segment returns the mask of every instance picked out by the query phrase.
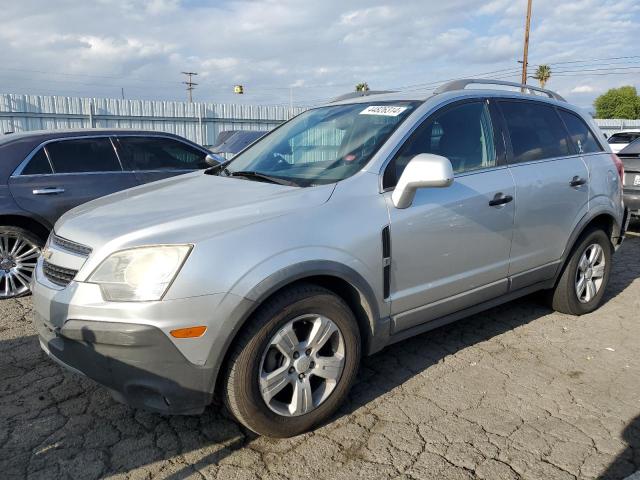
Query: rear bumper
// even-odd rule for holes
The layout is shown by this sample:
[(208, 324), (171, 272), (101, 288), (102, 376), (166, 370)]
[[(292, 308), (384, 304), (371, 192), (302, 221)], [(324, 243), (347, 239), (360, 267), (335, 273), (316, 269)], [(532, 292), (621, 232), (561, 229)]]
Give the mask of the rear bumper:
[(200, 414), (212, 399), (212, 387), (213, 369), (192, 364), (182, 355), (161, 330), (147, 325), (77, 320), (68, 320), (62, 328), (56, 328), (35, 313), (35, 321), (42, 349), (55, 361), (73, 372), (85, 375), (110, 389), (116, 399), (132, 406), (166, 414)]
[(623, 196), (625, 207), (628, 208), (632, 215), (640, 215), (640, 190), (636, 189), (624, 189)]

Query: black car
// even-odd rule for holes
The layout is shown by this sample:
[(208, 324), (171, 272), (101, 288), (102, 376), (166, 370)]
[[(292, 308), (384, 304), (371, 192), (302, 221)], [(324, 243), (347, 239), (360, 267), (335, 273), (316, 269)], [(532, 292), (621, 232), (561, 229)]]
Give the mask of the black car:
[(29, 283), (39, 252), (55, 222), (66, 211), (78, 205), (102, 196), (139, 185), (210, 166), (211, 157), (206, 158), (211, 152), (179, 136), (165, 133), (118, 129), (83, 129), (77, 130), (38, 131), (0, 136), (0, 299), (20, 296), (30, 292)]
[(623, 162), (625, 171), (624, 184), (624, 199), (625, 205), (634, 216), (640, 216), (640, 139), (637, 139), (628, 145), (617, 154)]

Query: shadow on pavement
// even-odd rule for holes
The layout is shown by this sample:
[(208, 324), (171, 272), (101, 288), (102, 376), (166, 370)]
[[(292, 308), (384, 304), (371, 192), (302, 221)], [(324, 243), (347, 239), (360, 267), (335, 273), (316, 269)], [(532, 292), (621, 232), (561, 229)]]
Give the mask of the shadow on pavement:
[(623, 479), (637, 471), (640, 471), (640, 415), (625, 427), (622, 436), (628, 447), (618, 456), (601, 476), (601, 480)]

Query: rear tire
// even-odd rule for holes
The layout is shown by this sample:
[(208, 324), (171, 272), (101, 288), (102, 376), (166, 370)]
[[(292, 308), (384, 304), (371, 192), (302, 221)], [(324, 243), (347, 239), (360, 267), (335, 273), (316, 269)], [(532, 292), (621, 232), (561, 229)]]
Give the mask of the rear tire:
[(580, 237), (569, 258), (558, 282), (551, 293), (551, 307), (558, 312), (574, 315), (583, 315), (594, 311), (600, 306), (608, 283), (611, 269), (612, 251), (612, 245), (606, 233), (600, 229), (592, 229), (587, 231)]
[(31, 293), (30, 284), (37, 260), (44, 243), (38, 236), (29, 231), (19, 227), (11, 226), (0, 226), (0, 299), (18, 298)]
[(267, 301), (254, 315), (236, 343), (230, 356), (224, 388), (224, 400), (227, 407), (237, 420), (255, 433), (272, 437), (291, 437), (307, 431), (330, 417), (343, 403), (356, 377), (361, 355), (360, 333), (353, 313), (342, 299), (325, 288), (309, 284), (303, 284), (286, 289)]

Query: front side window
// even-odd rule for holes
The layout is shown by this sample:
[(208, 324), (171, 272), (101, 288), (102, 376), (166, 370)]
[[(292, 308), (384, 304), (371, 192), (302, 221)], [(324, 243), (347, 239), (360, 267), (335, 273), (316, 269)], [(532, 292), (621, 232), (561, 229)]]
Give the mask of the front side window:
[(119, 137), (119, 143), (122, 153), (128, 164), (137, 171), (162, 170), (192, 170), (205, 168), (209, 165), (205, 162), (206, 153), (182, 142), (162, 137), (126, 137)]
[(84, 139), (62, 140), (47, 144), (45, 148), (49, 154), (55, 173), (81, 173), (121, 171), (121, 167), (117, 158), (111, 142), (109, 138), (88, 138)]
[(507, 129), (510, 137), (513, 151), (513, 162), (516, 163), (547, 159), (569, 155), (570, 152), (564, 126), (553, 107), (539, 103), (527, 101), (500, 101), (499, 104), (506, 122)]
[(46, 155), (44, 148), (40, 148), (36, 154), (30, 159), (28, 164), (24, 168), (21, 173), (21, 175), (35, 175), (50, 174), (52, 173), (50, 164)]
[(574, 114), (564, 110), (559, 110), (559, 113), (566, 126), (575, 149), (577, 153), (581, 154), (586, 153), (600, 152), (602, 149), (593, 136), (589, 128), (583, 120)]
[(420, 102), (375, 102), (323, 107), (307, 111), (291, 120), (263, 138), (234, 158), (224, 171), (230, 175), (252, 172), (288, 181), (296, 185), (305, 186), (333, 183), (343, 180), (361, 170), (403, 120), (418, 106)]
[(460, 104), (438, 112), (424, 122), (407, 140), (386, 169), (383, 182), (384, 188), (390, 188), (395, 186), (406, 166), (413, 157), (422, 153), (430, 153), (444, 156), (450, 160), (455, 173), (462, 173), (496, 166), (496, 153), (490, 113), (486, 102), (478, 101)]

